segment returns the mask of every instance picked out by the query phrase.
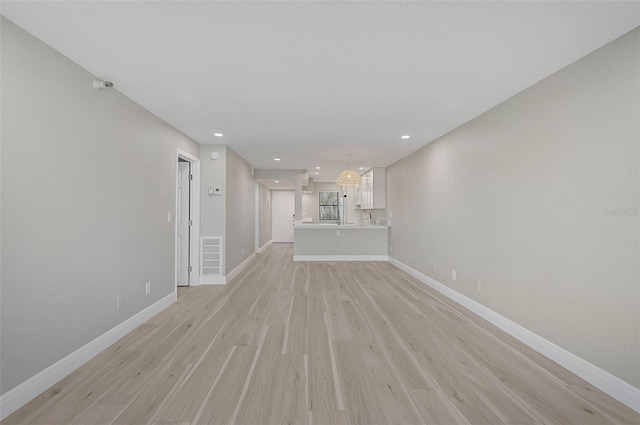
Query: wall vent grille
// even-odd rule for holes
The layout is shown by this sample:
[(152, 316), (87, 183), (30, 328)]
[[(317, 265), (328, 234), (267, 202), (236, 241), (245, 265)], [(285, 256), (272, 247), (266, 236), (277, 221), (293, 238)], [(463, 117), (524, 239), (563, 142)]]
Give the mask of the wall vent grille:
[(200, 275), (207, 276), (223, 276), (223, 238), (220, 236), (204, 236), (200, 238)]

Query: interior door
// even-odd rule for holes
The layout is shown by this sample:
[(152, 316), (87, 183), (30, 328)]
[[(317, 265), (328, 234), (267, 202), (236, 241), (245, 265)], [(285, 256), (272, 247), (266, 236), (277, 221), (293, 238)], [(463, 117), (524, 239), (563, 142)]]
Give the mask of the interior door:
[(294, 233), (293, 224), (294, 220), (293, 216), (295, 212), (295, 194), (293, 190), (273, 190), (271, 203), (272, 207), (272, 238), (273, 242), (293, 242), (294, 238)]
[(191, 226), (190, 211), (191, 163), (187, 161), (179, 160), (178, 166), (177, 204), (176, 224), (177, 228), (177, 256), (176, 260), (177, 274), (177, 282), (178, 286), (188, 286), (190, 283), (190, 230)]

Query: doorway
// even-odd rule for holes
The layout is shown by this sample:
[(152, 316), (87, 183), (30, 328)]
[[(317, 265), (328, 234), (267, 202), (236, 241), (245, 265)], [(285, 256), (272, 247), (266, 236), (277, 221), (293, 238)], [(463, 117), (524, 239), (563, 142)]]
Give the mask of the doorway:
[(198, 197), (199, 185), (199, 160), (193, 156), (178, 150), (176, 164), (176, 202), (175, 225), (175, 263), (176, 287), (184, 287), (199, 284), (198, 279), (199, 237), (199, 219), (198, 215), (199, 209)]
[(271, 204), (272, 210), (272, 239), (274, 243), (283, 242), (294, 242), (294, 231), (293, 227), (295, 208), (295, 194), (293, 190), (272, 190), (272, 200)]

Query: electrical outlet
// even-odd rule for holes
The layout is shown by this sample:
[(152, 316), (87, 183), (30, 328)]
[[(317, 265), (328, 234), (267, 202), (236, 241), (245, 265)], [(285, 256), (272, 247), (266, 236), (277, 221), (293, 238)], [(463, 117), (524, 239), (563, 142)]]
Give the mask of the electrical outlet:
[(481, 287), (482, 283), (481, 280), (477, 280), (476, 285), (477, 291), (481, 291)]
[(451, 277), (452, 275), (452, 280), (454, 280), (455, 282), (456, 278), (456, 271), (454, 270), (452, 270)]
[(167, 223), (171, 223), (172, 217), (171, 212), (168, 212), (167, 215)]
[(437, 263), (433, 263), (434, 269), (434, 271), (437, 271)]
[(336, 230), (336, 235), (339, 236), (340, 236), (340, 230)]
[(145, 294), (148, 295), (151, 293), (151, 283), (149, 280), (145, 285)]
[(393, 246), (390, 246), (390, 252), (393, 252)]
[(242, 249), (242, 255), (245, 255), (245, 249)]
[(123, 295), (118, 295), (116, 299), (116, 310), (119, 311), (123, 308)]

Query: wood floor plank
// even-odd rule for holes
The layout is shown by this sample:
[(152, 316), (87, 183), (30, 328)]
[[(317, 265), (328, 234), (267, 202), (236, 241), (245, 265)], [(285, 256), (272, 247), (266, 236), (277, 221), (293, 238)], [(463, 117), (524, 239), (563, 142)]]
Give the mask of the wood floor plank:
[(234, 414), (236, 406), (242, 392), (243, 386), (250, 369), (257, 347), (255, 346), (235, 346), (229, 356), (228, 361), (218, 377), (212, 384), (212, 386), (201, 408), (192, 423), (205, 425), (214, 424), (228, 424)]
[(143, 324), (88, 362), (84, 367), (80, 368), (57, 383), (30, 402), (30, 409), (21, 409), (2, 421), (3, 425), (31, 424), (35, 418), (61, 402), (89, 380), (99, 378), (99, 374), (112, 372), (116, 365), (132, 353), (127, 349), (140, 338), (142, 338), (158, 326), (154, 324)]
[(360, 342), (369, 343), (375, 340), (372, 334), (370, 327), (365, 319), (358, 309), (353, 301), (349, 300), (342, 300), (341, 305), (342, 309), (349, 324), (354, 338)]
[(294, 266), (294, 272), (292, 278), (292, 282), (290, 291), (292, 295), (306, 295), (308, 290), (306, 290), (309, 280), (309, 274), (307, 270), (307, 263), (296, 262)]
[(349, 424), (345, 411), (317, 411), (312, 413), (312, 425), (344, 425)]
[(161, 405), (164, 400), (174, 388), (176, 388), (189, 370), (191, 366), (190, 364), (178, 363), (165, 368), (155, 375), (152, 381), (149, 383), (150, 391), (144, 391), (130, 403), (128, 407), (117, 418), (112, 425), (125, 425), (137, 423), (147, 423), (154, 415)]
[(353, 334), (351, 330), (350, 323), (344, 311), (343, 311), (339, 294), (337, 290), (329, 290), (327, 291), (323, 291), (323, 295), (325, 304), (325, 309), (328, 316), (333, 338), (337, 340), (353, 340)]
[(308, 323), (307, 320), (307, 296), (298, 294), (293, 296), (293, 303), (288, 325), (288, 335), (286, 341), (286, 346), (283, 347), (283, 353), (288, 354), (307, 354)]
[(424, 422), (430, 425), (463, 425), (467, 423), (459, 414), (453, 413), (454, 410), (448, 401), (444, 397), (439, 389), (411, 389), (410, 394), (421, 415)]
[(367, 371), (362, 362), (359, 351), (355, 343), (351, 341), (335, 341), (338, 372), (344, 392), (345, 402), (345, 409), (349, 424), (374, 425), (386, 425), (385, 417), (370, 380)]
[(288, 321), (292, 298), (290, 291), (279, 290), (274, 293), (272, 300), (272, 305), (270, 309), (271, 313), (268, 318), (267, 325), (272, 326), (286, 325)]
[(387, 424), (419, 424), (424, 423), (421, 416), (407, 390), (391, 370), (379, 369), (367, 371), (368, 376), (381, 407)]
[(138, 365), (143, 354), (139, 352), (127, 352), (127, 355), (111, 368), (103, 370), (103, 371), (77, 388), (67, 397), (54, 405), (48, 409), (40, 411), (38, 415), (26, 423), (47, 425), (72, 423), (94, 404), (103, 395), (108, 391), (113, 388), (116, 383), (123, 381)]
[(129, 405), (116, 405), (104, 404), (102, 405), (94, 405), (82, 414), (72, 425), (112, 425), (116, 419)]
[(283, 424), (320, 425), (424, 423), (428, 424), (591, 425), (639, 425), (640, 415), (426, 285), (386, 262), (292, 262), (292, 244), (274, 243), (226, 285), (179, 288), (177, 301), (4, 420), (1, 425), (138, 424), (178, 425), (211, 424)]
[(153, 425), (191, 425), (191, 422), (153, 422)]
[(260, 332), (263, 324), (261, 318), (250, 314), (241, 314), (230, 319), (228, 325), (224, 330), (220, 338), (220, 343), (229, 347), (239, 345), (250, 345), (255, 346), (258, 342)]
[(427, 372), (424, 368), (420, 366), (415, 356), (403, 341), (372, 300), (370, 297), (366, 299), (362, 299), (365, 309), (369, 309), (370, 314), (367, 316), (381, 348), (386, 354), (392, 366), (412, 388), (436, 388), (437, 386), (434, 379)]
[(119, 385), (113, 387), (102, 397), (96, 402), (99, 404), (125, 404), (136, 397), (155, 377), (157, 372), (161, 371), (166, 364), (166, 358), (171, 356), (184, 339), (188, 329), (192, 327), (194, 323), (186, 323), (173, 330), (175, 331), (157, 347), (146, 353), (134, 370), (131, 376), (122, 381)]
[(310, 410), (314, 411), (319, 410), (338, 410), (334, 378), (328, 332), (325, 322), (324, 312), (310, 312), (308, 325), (309, 327), (309, 353), (313, 353), (309, 356), (309, 388)]
[(242, 424), (259, 423), (267, 418), (270, 418), (274, 404), (275, 393), (273, 387), (280, 372), (279, 368), (282, 355), (282, 348), (284, 337), (284, 326), (269, 327), (266, 331), (263, 344), (258, 357), (248, 386), (248, 390), (242, 403), (239, 407), (239, 414), (235, 423)]
[(595, 406), (601, 413), (610, 418), (612, 422), (617, 423), (640, 424), (640, 413), (634, 412), (616, 400), (613, 400), (608, 396), (585, 382), (584, 384), (573, 384), (569, 387), (573, 393), (584, 400), (589, 404)]
[(208, 391), (215, 380), (221, 369), (232, 348), (221, 344), (216, 344), (205, 354), (200, 364), (195, 365), (191, 375), (187, 377), (178, 390), (163, 408), (155, 420), (163, 422), (191, 422), (196, 416), (203, 403)]
[[(274, 397), (278, 398), (277, 402), (274, 401), (271, 416), (269, 423), (274, 424), (301, 425), (307, 425), (309, 419), (306, 395), (306, 374), (304, 360), (304, 354), (290, 354), (281, 356), (277, 374), (271, 387), (273, 391)], [(265, 418), (260, 418), (262, 422)]]

